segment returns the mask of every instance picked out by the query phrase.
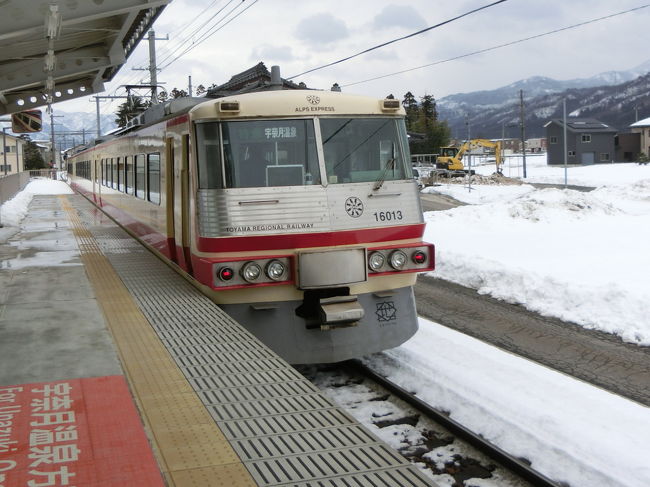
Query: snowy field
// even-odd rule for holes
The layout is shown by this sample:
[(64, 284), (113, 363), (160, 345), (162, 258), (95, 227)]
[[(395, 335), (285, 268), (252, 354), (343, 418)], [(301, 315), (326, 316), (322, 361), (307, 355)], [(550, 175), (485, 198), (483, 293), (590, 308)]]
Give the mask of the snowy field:
[[(444, 193), (471, 205), (446, 211), (426, 213), (426, 240), (436, 244), (437, 269), (431, 274), (538, 312), (611, 333), (640, 346), (650, 346), (650, 167), (630, 163), (568, 168), (568, 184), (598, 187), (589, 193), (560, 189), (536, 189), (532, 186), (467, 186), (452, 184), (428, 188), (423, 191)], [(419, 332), (403, 346), (367, 359), (367, 363), (431, 404), (450, 412), (452, 417), (510, 452), (530, 460), (538, 470), (573, 487), (613, 486), (650, 487), (650, 409), (500, 350), (429, 321), (421, 320)], [(564, 183), (564, 168), (547, 168), (545, 156), (527, 157), (527, 183)], [(505, 167), (504, 174), (515, 176), (522, 171), (519, 159), (509, 159), (514, 165)], [(496, 487), (494, 481), (473, 479), (471, 486)], [(477, 166), (477, 174), (493, 174), (494, 166)], [(452, 477), (438, 476), (434, 479), (442, 485), (451, 485)], [(401, 437), (387, 434), (384, 440), (397, 446)]]

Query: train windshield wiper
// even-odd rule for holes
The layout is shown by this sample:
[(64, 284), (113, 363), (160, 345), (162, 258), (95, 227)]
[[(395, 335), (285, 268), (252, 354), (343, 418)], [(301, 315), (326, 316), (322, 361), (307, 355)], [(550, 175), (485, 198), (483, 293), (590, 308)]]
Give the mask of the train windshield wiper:
[(379, 190), (382, 186), (386, 179), (387, 174), (388, 176), (388, 171), (394, 168), (395, 162), (395, 158), (390, 158), (392, 159), (388, 160), (383, 171), (377, 179), (373, 187), (373, 190)]

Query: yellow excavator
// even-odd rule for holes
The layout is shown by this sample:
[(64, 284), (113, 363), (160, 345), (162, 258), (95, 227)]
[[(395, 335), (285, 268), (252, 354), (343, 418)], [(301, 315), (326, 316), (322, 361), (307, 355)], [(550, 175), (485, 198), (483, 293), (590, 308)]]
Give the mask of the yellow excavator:
[[(464, 175), (469, 172), (463, 164), (462, 159), (465, 153), (479, 147), (494, 149), (496, 164), (496, 174), (502, 175), (502, 159), (501, 142), (484, 139), (472, 139), (462, 144), (460, 147), (440, 147), (440, 154), (436, 160), (436, 168), (449, 171), (448, 175), (452, 176), (457, 175)], [(472, 169), (471, 174), (475, 173)]]

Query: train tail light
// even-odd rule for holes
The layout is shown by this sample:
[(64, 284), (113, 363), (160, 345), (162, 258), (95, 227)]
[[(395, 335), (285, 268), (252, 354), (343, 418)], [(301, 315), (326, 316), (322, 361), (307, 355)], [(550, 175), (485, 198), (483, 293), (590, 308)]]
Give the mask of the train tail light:
[(416, 264), (422, 264), (426, 263), (427, 259), (427, 254), (420, 250), (416, 250), (418, 251), (413, 252), (412, 257), (411, 255), (412, 261)]
[(218, 277), (221, 281), (226, 282), (231, 281), (234, 276), (234, 271), (229, 267), (222, 267), (218, 269), (217, 273)]

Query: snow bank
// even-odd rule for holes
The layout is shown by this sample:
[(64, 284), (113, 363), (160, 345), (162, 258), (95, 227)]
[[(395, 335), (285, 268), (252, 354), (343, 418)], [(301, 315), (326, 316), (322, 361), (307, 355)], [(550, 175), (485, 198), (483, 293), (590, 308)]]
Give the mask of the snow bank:
[(0, 220), (4, 226), (18, 226), (27, 213), (27, 210), (34, 195), (43, 195), (72, 194), (73, 192), (65, 182), (48, 179), (35, 179), (28, 183), (25, 188), (21, 191), (13, 198), (4, 203), (0, 208)]
[(437, 268), (431, 275), (477, 289), (481, 293), (524, 306), (543, 315), (552, 316), (587, 327), (615, 334), (632, 343), (650, 345), (650, 288), (648, 274), (650, 267), (650, 179), (623, 185), (607, 185), (588, 193), (569, 190), (549, 189), (522, 192), (521, 187), (478, 187), (475, 191), (490, 203), (456, 208), (448, 211), (426, 213), (426, 240), (436, 244)]
[(440, 325), (421, 319), (419, 333), (400, 347), (365, 359), (371, 367), (385, 374), (392, 380), (408, 390), (416, 391), (418, 397), (442, 410), (449, 411), (452, 418), (513, 454), (530, 460), (535, 468), (552, 478), (575, 487), (608, 486), (615, 487), (640, 487), (650, 485), (650, 469), (646, 460), (650, 455), (648, 408), (503, 351)]

